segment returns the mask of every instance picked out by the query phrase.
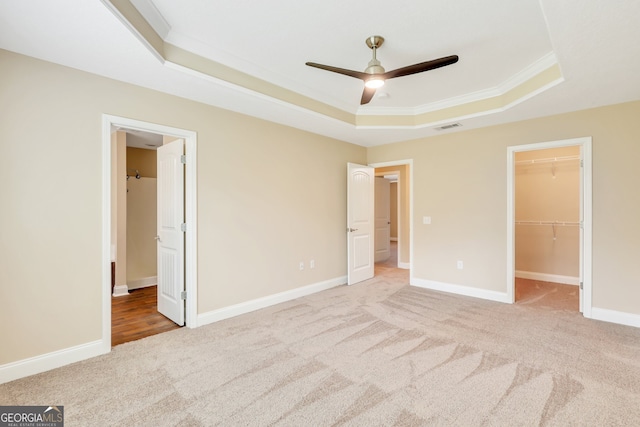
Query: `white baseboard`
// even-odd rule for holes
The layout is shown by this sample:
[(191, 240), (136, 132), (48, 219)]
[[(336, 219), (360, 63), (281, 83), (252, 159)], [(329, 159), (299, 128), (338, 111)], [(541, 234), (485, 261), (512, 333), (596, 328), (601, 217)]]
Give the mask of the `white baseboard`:
[(112, 296), (117, 297), (128, 295), (128, 286), (126, 285), (116, 285), (114, 287)]
[(398, 263), (397, 267), (401, 269), (410, 269), (410, 263), (402, 262), (398, 262)]
[(105, 346), (103, 340), (99, 340), (41, 355), (0, 366), (0, 384), (33, 375), (73, 363), (110, 352), (110, 346)]
[(133, 280), (127, 282), (127, 286), (129, 290), (136, 289), (153, 286), (157, 285), (157, 276), (150, 276), (144, 278)]
[(579, 277), (550, 274), (517, 270), (515, 272), (515, 277), (519, 278), (549, 282), (565, 284), (574, 285), (579, 285)]
[(630, 326), (636, 327), (640, 327), (640, 315), (612, 310), (592, 307), (590, 319), (598, 320)]
[(427, 289), (440, 291), (488, 300), (506, 303), (510, 303), (506, 293), (465, 286), (415, 278), (410, 278), (410, 285)]
[(197, 315), (197, 326), (201, 326), (213, 323), (222, 320), (244, 314), (264, 308), (284, 302), (312, 294), (341, 285), (346, 284), (347, 280), (347, 276), (340, 277), (295, 289), (252, 300)]

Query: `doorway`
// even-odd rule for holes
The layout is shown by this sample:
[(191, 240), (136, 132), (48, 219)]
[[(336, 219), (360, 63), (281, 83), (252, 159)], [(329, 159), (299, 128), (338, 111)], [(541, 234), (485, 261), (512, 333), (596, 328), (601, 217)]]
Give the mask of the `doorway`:
[(412, 254), (413, 241), (412, 236), (413, 230), (411, 226), (413, 215), (413, 204), (412, 200), (413, 176), (412, 160), (400, 160), (400, 161), (372, 164), (366, 166), (348, 163), (347, 201), (347, 283), (351, 285), (372, 278), (376, 275), (375, 270), (375, 246), (374, 241), (375, 205), (375, 175), (393, 171), (398, 172), (398, 197), (400, 201), (398, 205), (398, 235), (396, 243), (397, 247), (397, 264), (394, 269), (408, 270), (409, 282), (413, 280), (411, 276)]
[(397, 221), (398, 199), (397, 189), (398, 177), (398, 173), (392, 173), (384, 174), (383, 172), (375, 171), (374, 212), (375, 221), (374, 236), (374, 256), (375, 268), (383, 266), (389, 268), (397, 268)]
[[(184, 266), (184, 296), (185, 317), (184, 322), (187, 327), (197, 327), (197, 293), (196, 274), (197, 244), (196, 240), (197, 232), (196, 211), (196, 136), (195, 132), (113, 116), (103, 115), (103, 263), (104, 267), (103, 272), (103, 336), (102, 340), (106, 351), (111, 348), (112, 311), (111, 288), (111, 261), (114, 257), (114, 250), (111, 244), (112, 240), (112, 191), (112, 162), (117, 162), (112, 157), (112, 133), (124, 129), (135, 132), (163, 135), (170, 140), (179, 139), (184, 139), (184, 155), (181, 160), (186, 163), (184, 178), (184, 197), (179, 197), (184, 205), (184, 256), (180, 258)], [(135, 169), (128, 174), (130, 178), (136, 174)], [(141, 301), (146, 298), (137, 298)], [(119, 170), (118, 176), (122, 174)]]
[(375, 171), (375, 176), (384, 178), (389, 181), (390, 189), (395, 187), (395, 200), (390, 199), (390, 205), (395, 206), (395, 213), (390, 215), (391, 222), (390, 233), (391, 235), (391, 230), (395, 231), (395, 236), (391, 236), (391, 247), (396, 247), (397, 268), (410, 270), (412, 257), (412, 229), (411, 225), (413, 220), (412, 209), (413, 173), (411, 160), (401, 160), (403, 161), (371, 164)]
[(580, 212), (580, 146), (575, 146), (562, 147), (519, 152), (515, 153), (515, 302), (519, 304), (534, 305), (565, 311), (579, 311), (579, 296)]
[[(115, 132), (113, 140), (115, 153), (113, 182), (115, 182), (114, 198), (116, 202), (112, 236), (116, 254), (114, 273), (114, 294), (112, 298), (112, 346), (182, 327), (183, 322), (175, 323), (170, 317), (166, 317), (166, 308), (159, 306), (158, 285), (159, 236), (158, 221), (159, 212), (158, 203), (158, 169), (159, 153), (172, 138), (163, 135), (124, 128), (120, 128)], [(126, 180), (118, 174), (126, 170)], [(181, 204), (180, 211), (185, 208)], [(162, 278), (163, 284), (167, 278)]]
[(508, 296), (510, 301), (526, 304), (541, 304), (551, 308), (583, 312), (586, 317), (590, 316), (591, 302), (591, 138), (579, 138), (570, 140), (556, 141), (508, 148)]
[(373, 164), (366, 166), (347, 162), (347, 284), (351, 285), (375, 277), (375, 244), (374, 240), (375, 204), (375, 178), (376, 170), (380, 167), (380, 173), (384, 172), (381, 168), (388, 168), (400, 171), (398, 181), (399, 203), (398, 238), (397, 242), (398, 252), (397, 268), (409, 270), (409, 284), (413, 281), (411, 274), (411, 267), (413, 260), (413, 229), (411, 225), (413, 218), (413, 160), (399, 160), (401, 161)]

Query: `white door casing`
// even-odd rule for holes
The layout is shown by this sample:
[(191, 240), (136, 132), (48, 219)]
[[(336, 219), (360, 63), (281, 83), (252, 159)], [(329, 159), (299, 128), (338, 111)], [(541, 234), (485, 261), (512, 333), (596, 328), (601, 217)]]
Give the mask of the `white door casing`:
[(585, 149), (584, 145), (580, 145), (580, 172), (579, 183), (579, 220), (580, 224), (579, 229), (579, 301), (579, 311), (584, 314), (584, 294), (583, 290), (584, 286), (584, 248), (585, 237), (584, 232), (584, 202), (585, 204), (584, 190), (585, 186), (584, 182), (585, 178), (584, 169), (584, 153)]
[(184, 165), (182, 161), (184, 150), (184, 140), (180, 139), (159, 147), (157, 151), (157, 204), (157, 245), (158, 267), (157, 306), (159, 312), (179, 325), (184, 325), (185, 315), (185, 304), (182, 296), (185, 289), (184, 270), (185, 238), (182, 227), (184, 223)]
[(356, 164), (348, 163), (347, 202), (347, 229), (348, 251), (348, 285), (354, 284), (373, 277), (374, 271), (374, 168)]
[(382, 177), (375, 177), (375, 184), (375, 255), (374, 259), (376, 263), (387, 260), (390, 256), (390, 181)]
[(197, 310), (198, 296), (197, 275), (198, 267), (197, 260), (198, 248), (197, 193), (197, 135), (194, 131), (102, 113), (102, 249), (101, 253), (102, 273), (101, 287), (102, 291), (102, 336), (98, 352), (92, 355), (109, 353), (112, 349), (111, 342), (112, 322), (111, 313), (112, 303), (111, 280), (111, 262), (112, 258), (111, 245), (111, 167), (112, 163), (111, 142), (111, 133), (119, 129), (135, 130), (159, 134), (174, 138), (183, 138), (185, 142), (185, 154), (187, 162), (185, 168), (185, 197), (184, 201), (186, 222), (188, 226), (185, 235), (185, 290), (187, 294), (187, 299), (185, 303), (185, 325), (190, 328), (195, 328), (200, 325)]

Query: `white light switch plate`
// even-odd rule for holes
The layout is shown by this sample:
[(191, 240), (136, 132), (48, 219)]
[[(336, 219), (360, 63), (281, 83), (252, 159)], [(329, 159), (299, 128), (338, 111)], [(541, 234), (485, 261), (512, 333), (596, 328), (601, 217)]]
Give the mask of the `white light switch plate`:
[(423, 216), (423, 224), (431, 224), (431, 217), (429, 216)]

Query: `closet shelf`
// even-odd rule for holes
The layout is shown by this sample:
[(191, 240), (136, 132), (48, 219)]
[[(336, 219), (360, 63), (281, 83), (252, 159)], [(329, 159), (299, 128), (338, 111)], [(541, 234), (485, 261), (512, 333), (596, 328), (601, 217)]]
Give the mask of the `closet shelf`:
[(515, 164), (516, 166), (527, 165), (531, 165), (549, 163), (553, 163), (573, 161), (580, 160), (580, 155), (574, 155), (572, 156), (564, 156), (548, 158), (525, 160), (516, 161)]
[(542, 225), (563, 226), (580, 226), (580, 222), (560, 221), (515, 221), (516, 226), (517, 225)]
[(553, 241), (557, 240), (557, 232), (556, 228), (559, 226), (580, 226), (581, 224), (580, 222), (558, 221), (515, 221), (515, 225), (532, 225), (551, 226), (553, 233)]

